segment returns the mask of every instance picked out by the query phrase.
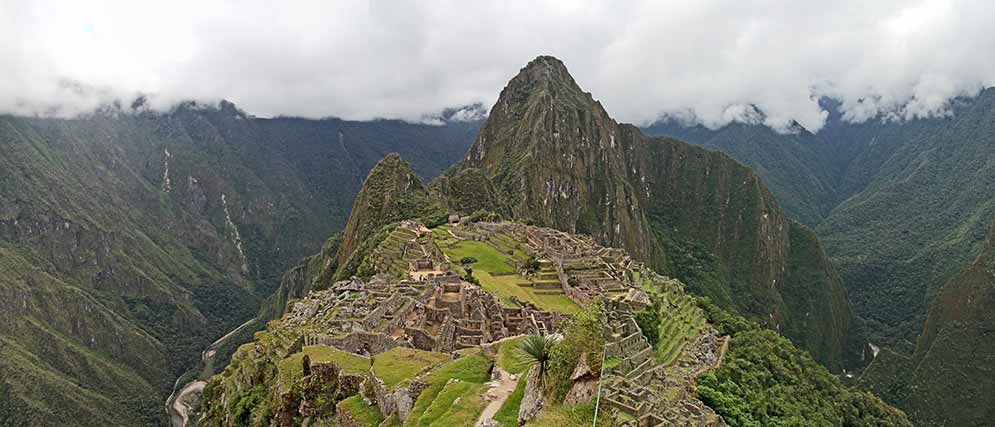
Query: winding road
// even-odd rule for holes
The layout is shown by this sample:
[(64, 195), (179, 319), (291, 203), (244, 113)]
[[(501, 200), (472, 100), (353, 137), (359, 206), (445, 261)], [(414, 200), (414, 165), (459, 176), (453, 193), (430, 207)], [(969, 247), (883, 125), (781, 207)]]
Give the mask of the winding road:
[[(166, 411), (169, 416), (172, 427), (186, 427), (189, 421), (189, 413), (206, 384), (205, 379), (213, 375), (215, 370), (213, 362), (219, 348), (229, 339), (237, 333), (255, 323), (257, 319), (252, 318), (210, 344), (201, 354), (201, 361), (198, 365), (177, 379), (173, 392), (166, 401)], [(178, 388), (180, 380), (192, 373), (197, 373), (193, 380)]]

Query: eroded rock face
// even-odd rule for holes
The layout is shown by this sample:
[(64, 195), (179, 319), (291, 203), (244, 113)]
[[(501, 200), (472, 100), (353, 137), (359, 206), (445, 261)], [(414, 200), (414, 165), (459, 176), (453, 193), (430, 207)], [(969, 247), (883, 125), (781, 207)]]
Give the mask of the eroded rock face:
[(424, 382), (417, 380), (413, 380), (409, 386), (401, 388), (394, 393), (396, 404), (397, 415), (400, 420), (406, 420), (410, 414), (422, 390), (423, 390), (428, 386)]
[(591, 370), (587, 362), (588, 357), (586, 355), (579, 358), (579, 362), (571, 376), (571, 378), (574, 382), (564, 401), (565, 405), (574, 405), (591, 401), (595, 396), (598, 390), (598, 373)]
[(575, 381), (573, 385), (565, 398), (564, 403), (566, 405), (575, 405), (592, 401), (596, 396), (598, 388), (598, 379), (591, 377), (587, 377), (583, 379)]
[(544, 399), (540, 381), (539, 366), (533, 366), (527, 373), (525, 389), (518, 415), (518, 421), (519, 425), (523, 425), (528, 421), (535, 417), (541, 410), (544, 403)]

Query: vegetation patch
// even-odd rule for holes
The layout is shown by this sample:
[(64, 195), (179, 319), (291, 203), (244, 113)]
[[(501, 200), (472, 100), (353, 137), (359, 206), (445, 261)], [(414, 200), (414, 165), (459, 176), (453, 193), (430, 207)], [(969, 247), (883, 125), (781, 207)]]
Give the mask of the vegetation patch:
[(772, 331), (759, 328), (756, 324), (725, 312), (704, 299), (699, 302), (719, 330), (733, 335), (721, 367), (699, 377), (697, 389), (701, 399), (718, 413), (732, 427), (746, 427), (802, 425), (823, 426), (912, 426), (903, 413), (886, 405), (870, 392), (848, 388), (807, 353), (793, 346), (788, 339)]
[[(572, 406), (568, 405), (557, 405), (546, 408), (537, 415), (538, 416), (526, 424), (527, 427), (551, 427), (574, 426), (583, 426), (594, 425), (595, 406), (594, 402), (590, 402)], [(605, 412), (599, 413), (597, 426), (607, 426), (611, 425), (611, 420)]]
[(357, 421), (360, 427), (376, 427), (380, 425), (384, 419), (379, 409), (376, 405), (369, 405), (357, 394), (339, 402), (337, 406), (337, 411), (343, 411)]
[(601, 316), (601, 303), (596, 303), (576, 314), (569, 322), (563, 331), (563, 339), (551, 347), (544, 380), (546, 391), (555, 401), (561, 401), (569, 390), (572, 384), (571, 376), (581, 357), (587, 357), (586, 362), (593, 372), (600, 372), (603, 350), (605, 346), (604, 327)]
[(526, 338), (525, 336), (507, 339), (501, 342), (498, 352), (496, 363), (499, 367), (512, 374), (520, 374), (526, 371), (528, 367), (522, 357), (520, 347)]

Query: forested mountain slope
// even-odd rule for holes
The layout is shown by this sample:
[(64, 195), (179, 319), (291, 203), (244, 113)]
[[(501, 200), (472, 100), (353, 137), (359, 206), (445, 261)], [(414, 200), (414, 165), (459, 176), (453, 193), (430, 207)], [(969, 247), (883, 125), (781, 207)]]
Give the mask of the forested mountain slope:
[(20, 425), (60, 425), (70, 418), (82, 425), (124, 426), (165, 424), (163, 405), (177, 375), (193, 364), (204, 345), (256, 313), (260, 299), (272, 293), (285, 269), (304, 256), (317, 251), (325, 238), (343, 227), (354, 197), (368, 169), (388, 152), (403, 152), (425, 177), (437, 174), (460, 158), (476, 131), (477, 123), (449, 122), (439, 126), (415, 125), (393, 121), (356, 122), (286, 118), (264, 119), (250, 117), (225, 101), (216, 107), (187, 103), (165, 113), (115, 107), (76, 120), (0, 116), (0, 361), (0, 407), (18, 408)]
[(995, 383), (992, 379), (992, 368), (995, 364), (995, 316), (992, 309), (995, 305), (995, 224), (981, 254), (958, 273), (939, 290), (932, 304), (914, 355), (910, 357), (883, 350), (866, 371), (860, 381), (907, 411), (911, 417), (924, 426), (989, 426), (995, 413)]
[(980, 270), (988, 249), (984, 234), (995, 213), (995, 88), (986, 89), (975, 98), (954, 99), (950, 116), (902, 121), (877, 119), (855, 124), (842, 120), (833, 102), (823, 101), (832, 113), (826, 127), (814, 135), (803, 130), (794, 134), (776, 134), (757, 125), (733, 124), (714, 130), (665, 121), (646, 129), (652, 133), (682, 136), (695, 143), (721, 150), (754, 167), (766, 178), (777, 198), (789, 207), (789, 214), (813, 224), (834, 264), (839, 268), (858, 319), (858, 334), (875, 346), (867, 346), (867, 359), (880, 349), (864, 380), (922, 425), (984, 425), (990, 403), (984, 400), (994, 385), (989, 370), (993, 350), (984, 344), (992, 323), (983, 314), (991, 309)]
[(758, 171), (790, 215), (814, 228), (841, 274), (867, 338), (878, 345), (898, 345), (909, 352), (919, 332), (933, 293), (961, 267), (979, 253), (988, 221), (995, 213), (995, 193), (990, 192), (995, 178), (995, 87), (973, 98), (953, 100), (950, 116), (903, 121), (881, 118), (858, 123), (844, 121), (835, 103), (824, 99), (823, 104), (831, 113), (826, 126), (815, 135), (799, 128), (796, 133), (779, 134), (759, 124), (734, 123), (713, 131), (700, 126), (688, 127), (669, 119), (645, 128), (651, 134), (680, 136), (691, 142), (728, 153)]
[[(483, 422), (503, 426), (653, 425), (710, 426), (808, 425), (843, 427), (911, 426), (906, 416), (869, 392), (849, 387), (785, 338), (686, 292), (682, 282), (658, 275), (618, 249), (598, 248), (589, 237), (510, 222), (477, 221), (494, 214), (477, 213), (445, 226), (438, 218), (437, 206), (403, 160), (391, 154), (370, 171), (348, 221), (378, 232), (346, 233), (363, 241), (334, 255), (330, 245), (290, 272), (286, 281), (313, 285), (233, 356), (232, 362), (206, 385), (198, 423), (204, 426), (472, 426)], [(570, 275), (577, 279), (597, 271), (612, 275), (618, 288), (580, 285), (598, 299), (585, 302), (560, 279), (561, 288), (524, 283), (549, 275)], [(548, 360), (529, 367), (526, 342), (548, 342)], [(530, 278), (524, 256), (539, 260), (539, 275)], [(341, 270), (335, 258), (355, 259), (360, 268)], [(555, 253), (573, 254), (570, 261), (553, 268)], [(426, 276), (421, 261), (439, 269)]]

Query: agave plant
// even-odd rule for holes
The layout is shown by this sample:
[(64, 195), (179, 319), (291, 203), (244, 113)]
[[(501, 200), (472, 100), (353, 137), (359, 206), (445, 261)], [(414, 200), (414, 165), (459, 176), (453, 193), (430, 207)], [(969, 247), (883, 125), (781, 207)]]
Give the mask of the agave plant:
[(552, 336), (544, 335), (528, 335), (519, 346), (519, 359), (522, 364), (526, 366), (538, 365), (539, 369), (539, 373), (540, 379), (545, 374), (548, 362), (550, 358), (551, 350), (556, 341)]

